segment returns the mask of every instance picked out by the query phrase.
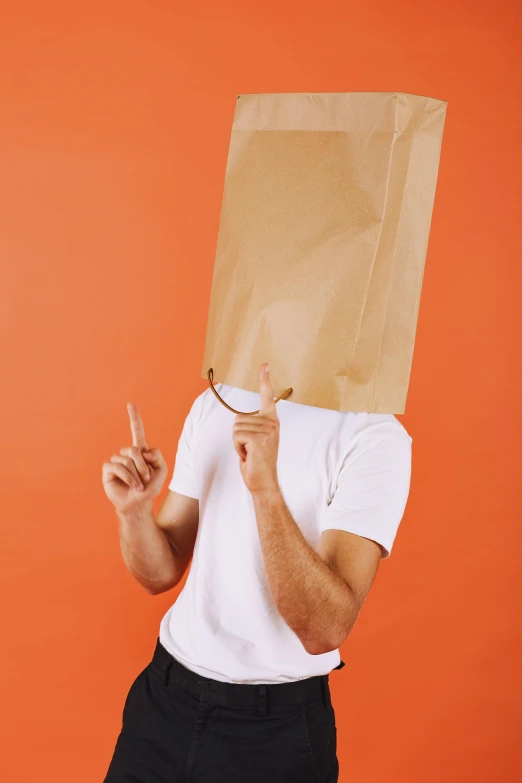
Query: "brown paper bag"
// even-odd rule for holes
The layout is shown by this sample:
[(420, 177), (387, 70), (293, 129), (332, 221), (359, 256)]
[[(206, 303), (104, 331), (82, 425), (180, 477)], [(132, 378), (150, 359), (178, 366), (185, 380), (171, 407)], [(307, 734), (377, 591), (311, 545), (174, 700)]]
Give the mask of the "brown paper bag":
[(202, 373), (205, 378), (212, 367), (214, 381), (255, 392), (259, 391), (259, 366), (268, 361), (275, 395), (291, 386), (289, 401), (343, 411), (404, 413), (447, 102), (405, 93), (346, 93), (251, 94), (238, 96), (230, 143), (211, 294)]

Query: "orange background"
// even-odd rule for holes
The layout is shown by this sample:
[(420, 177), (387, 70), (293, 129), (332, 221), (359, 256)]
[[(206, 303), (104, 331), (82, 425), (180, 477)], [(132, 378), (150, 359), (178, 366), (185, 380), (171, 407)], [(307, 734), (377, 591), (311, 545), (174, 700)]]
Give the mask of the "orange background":
[(117, 737), (126, 690), (152, 653), (160, 620), (178, 592), (149, 597), (126, 571), (119, 550), (116, 516), (101, 487), (101, 464), (130, 441), (126, 402), (132, 399), (142, 410), (149, 445), (161, 448), (171, 472), (180, 428), (193, 398), (206, 387), (200, 371), (228, 145), (237, 94), (251, 92), (407, 91), (449, 101), (406, 415), (399, 417), (413, 437), (412, 491), (391, 559), (383, 565), (356, 628), (341, 651), (347, 667), (331, 675), (342, 783), (516, 782), (522, 774), (518, 740), (520, 681), (520, 490), (521, 382), (518, 361), (521, 327), (521, 155), (520, 67), (521, 13), (515, 2), (308, 2), (121, 2), (4, 4), (0, 35), (0, 221), (2, 360), (1, 733), (0, 778), (11, 783), (94, 783), (103, 779)]

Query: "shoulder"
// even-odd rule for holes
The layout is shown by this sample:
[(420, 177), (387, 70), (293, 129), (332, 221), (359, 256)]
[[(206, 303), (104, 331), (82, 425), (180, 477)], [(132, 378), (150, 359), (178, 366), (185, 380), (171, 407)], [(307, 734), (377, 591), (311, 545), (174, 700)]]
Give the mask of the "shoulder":
[(391, 414), (359, 413), (355, 415), (355, 420), (344, 445), (342, 466), (349, 470), (360, 470), (378, 473), (405, 474), (409, 473), (411, 468), (412, 438), (402, 424)]
[(358, 449), (386, 443), (393, 447), (395, 443), (398, 449), (405, 446), (411, 446), (412, 438), (402, 423), (392, 414), (361, 412), (342, 411), (286, 403), (298, 409), (298, 417), (303, 423), (312, 422), (331, 433), (335, 433), (344, 450), (349, 451), (358, 445)]
[(361, 475), (369, 488), (377, 486), (384, 502), (391, 502), (391, 497), (400, 499), (409, 489), (412, 467), (412, 438), (401, 423), (391, 414), (366, 414), (362, 421), (357, 440), (348, 458), (357, 474)]
[(366, 413), (358, 413), (353, 435), (355, 441), (361, 441), (361, 444), (370, 443), (386, 442), (392, 444), (412, 444), (412, 438), (402, 423), (392, 414)]

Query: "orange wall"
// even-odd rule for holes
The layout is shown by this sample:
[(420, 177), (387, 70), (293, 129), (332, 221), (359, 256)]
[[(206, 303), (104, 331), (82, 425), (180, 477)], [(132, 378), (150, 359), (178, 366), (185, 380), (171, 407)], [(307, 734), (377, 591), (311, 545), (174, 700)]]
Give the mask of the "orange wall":
[(413, 437), (414, 459), (411, 495), (392, 558), (383, 565), (354, 633), (341, 651), (348, 666), (330, 677), (338, 727), (341, 783), (512, 782), (522, 774), (516, 736), (520, 690), (520, 490), (521, 382), (515, 359), (520, 342), (521, 216), (520, 7), (514, 2), (304, 2), (156, 2), (109, 0), (78, 4), (50, 2), (3, 6), (0, 33), (0, 213), (2, 389), (1, 691), (2, 695), (0, 779), (14, 783), (93, 783), (103, 778), (115, 741), (127, 688), (152, 653), (160, 619), (176, 595), (148, 596), (128, 574), (119, 555), (116, 518), (101, 486), (101, 464), (130, 441), (126, 402), (132, 399), (142, 410), (149, 444), (161, 448), (171, 471), (181, 424), (192, 400), (205, 386), (200, 370), (226, 160), (236, 94), (254, 92), (403, 91), (449, 100), (407, 411), (401, 419)]

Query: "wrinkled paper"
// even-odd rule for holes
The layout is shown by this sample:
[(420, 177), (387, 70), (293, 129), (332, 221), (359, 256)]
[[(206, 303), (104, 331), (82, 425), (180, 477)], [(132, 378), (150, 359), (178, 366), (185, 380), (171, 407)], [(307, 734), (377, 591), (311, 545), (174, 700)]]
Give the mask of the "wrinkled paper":
[(288, 401), (343, 411), (403, 413), (405, 409), (447, 102), (406, 93), (352, 93), (243, 94), (237, 98), (228, 156), (205, 343), (202, 376), (212, 367), (215, 381), (258, 393), (260, 363), (269, 362), (274, 396), (292, 386)]

